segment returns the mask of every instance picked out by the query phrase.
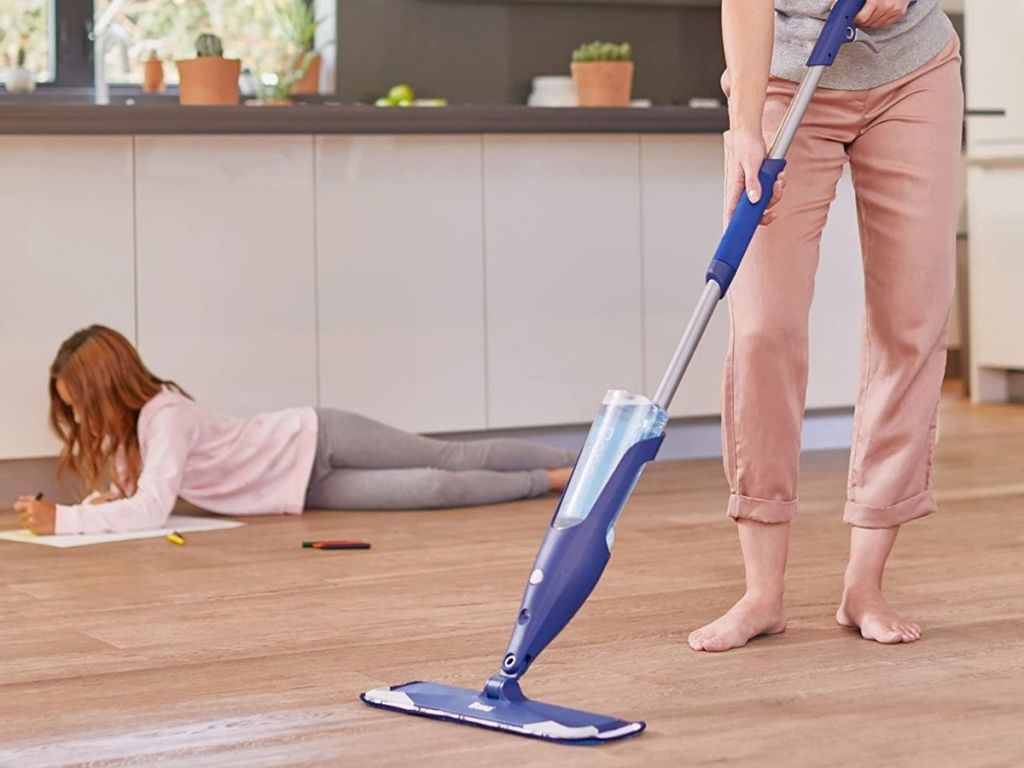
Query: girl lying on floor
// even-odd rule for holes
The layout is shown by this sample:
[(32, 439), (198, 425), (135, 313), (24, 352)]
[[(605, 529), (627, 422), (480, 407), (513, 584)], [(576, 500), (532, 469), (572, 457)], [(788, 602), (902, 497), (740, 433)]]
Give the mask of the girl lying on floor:
[(70, 534), (159, 529), (169, 517), (178, 496), (206, 510), (229, 515), (298, 514), (305, 509), (404, 509), (470, 506), (527, 498), (564, 490), (576, 453), (520, 440), (506, 439), (449, 442), (410, 434), (350, 412), (326, 408), (294, 408), (241, 419), (211, 412), (196, 403), (180, 386), (151, 374), (130, 342), (115, 330), (95, 325), (75, 333), (61, 345), (50, 371), (51, 425), (64, 444), (59, 463), (60, 472), (74, 474), (83, 488), (98, 489), (104, 477), (114, 478), (106, 493), (95, 490), (78, 505), (60, 505), (21, 495), (14, 506), (23, 526), (37, 534)]

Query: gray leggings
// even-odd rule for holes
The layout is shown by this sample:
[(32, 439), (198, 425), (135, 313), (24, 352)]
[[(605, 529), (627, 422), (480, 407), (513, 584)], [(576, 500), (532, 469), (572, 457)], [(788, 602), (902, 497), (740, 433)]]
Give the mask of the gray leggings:
[(318, 445), (306, 498), (306, 509), (406, 509), (472, 506), (538, 496), (549, 491), (547, 469), (571, 466), (576, 458), (575, 452), (521, 440), (505, 439), (462, 441), (444, 441), (408, 433), (354, 413), (328, 408), (318, 408)]

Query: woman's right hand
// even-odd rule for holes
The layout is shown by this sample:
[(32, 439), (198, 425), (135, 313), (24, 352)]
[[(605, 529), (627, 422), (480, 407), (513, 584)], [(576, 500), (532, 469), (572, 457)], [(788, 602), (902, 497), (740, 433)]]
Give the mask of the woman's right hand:
[[(739, 202), (740, 196), (745, 192), (752, 203), (758, 202), (765, 191), (761, 189), (758, 173), (761, 165), (767, 154), (766, 145), (762, 134), (737, 130), (730, 130), (725, 133), (726, 165), (726, 177), (725, 220), (727, 224)], [(774, 209), (782, 197), (785, 186), (785, 172), (778, 177), (771, 193), (772, 197), (760, 223), (764, 225), (770, 224), (777, 216)]]

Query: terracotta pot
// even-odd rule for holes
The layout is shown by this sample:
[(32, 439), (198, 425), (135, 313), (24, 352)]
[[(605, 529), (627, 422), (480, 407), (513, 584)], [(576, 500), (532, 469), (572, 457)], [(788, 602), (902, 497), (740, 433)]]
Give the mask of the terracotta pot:
[(626, 107), (630, 105), (632, 80), (634, 66), (632, 62), (609, 61), (605, 62), (572, 62), (571, 67), (573, 81), (577, 91), (579, 107)]
[[(310, 59), (308, 67), (303, 77), (297, 81), (291, 90), (291, 94), (296, 95), (314, 95), (319, 93), (319, 83), (321, 64), (321, 57), (318, 53)], [(302, 65), (302, 54), (296, 59), (296, 68)]]
[(180, 60), (176, 62), (180, 77), (179, 90), (179, 100), (182, 105), (237, 105), (239, 100), (238, 91), (238, 82), (241, 66), (240, 60), (209, 56), (186, 60)]
[(165, 87), (163, 64), (161, 60), (154, 55), (144, 61), (144, 75), (142, 87), (143, 92), (148, 93), (155, 93), (162, 92)]

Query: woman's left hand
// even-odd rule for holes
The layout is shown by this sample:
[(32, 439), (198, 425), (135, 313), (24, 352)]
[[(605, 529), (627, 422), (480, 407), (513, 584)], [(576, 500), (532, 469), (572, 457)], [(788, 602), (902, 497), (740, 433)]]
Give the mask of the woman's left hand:
[(885, 27), (903, 18), (906, 14), (910, 0), (866, 0), (862, 9), (854, 19), (854, 23), (859, 26), (869, 28)]
[(32, 496), (20, 496), (14, 506), (14, 511), (18, 514), (21, 525), (36, 535), (49, 535), (55, 532), (56, 504), (43, 500), (37, 500)]

